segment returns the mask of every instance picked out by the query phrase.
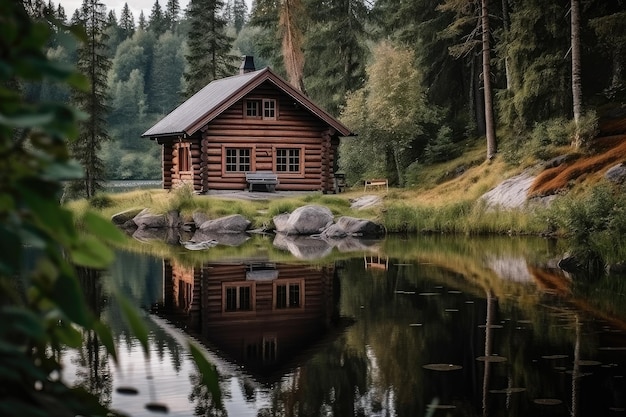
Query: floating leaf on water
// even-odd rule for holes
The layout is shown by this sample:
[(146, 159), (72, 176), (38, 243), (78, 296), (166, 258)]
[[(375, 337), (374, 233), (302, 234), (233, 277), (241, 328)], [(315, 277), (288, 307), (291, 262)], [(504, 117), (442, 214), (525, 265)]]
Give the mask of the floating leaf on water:
[(462, 369), (462, 366), (451, 364), (447, 364), (440, 363), (436, 364), (431, 364), (423, 365), (423, 368), (430, 370), (437, 371), (447, 371), (458, 370)]
[(448, 293), (451, 294), (462, 294), (462, 292), (457, 290), (449, 290)]
[(464, 302), (467, 304), (474, 304), (474, 301), (469, 300)]
[(497, 390), (492, 390), (488, 391), (491, 393), (498, 394), (507, 394), (518, 393), (526, 391), (526, 388), (518, 387), (510, 387), (512, 388), (508, 388)]
[(507, 361), (507, 358), (505, 357), (494, 355), (489, 355), (487, 356), (480, 356), (476, 358), (476, 360), (486, 362), (494, 363), (503, 362)]
[(626, 408), (616, 407), (609, 407), (609, 410), (615, 412), (626, 412)]
[(557, 405), (561, 405), (562, 401), (558, 399), (548, 398), (545, 398), (541, 399), (535, 399), (533, 402), (540, 405), (552, 406)]
[(423, 292), (418, 294), (421, 296), (435, 296), (440, 295), (440, 293), (434, 292)]
[(443, 310), (446, 312), (456, 312), (460, 311), (457, 309), (449, 308), (447, 309)]
[(518, 320), (517, 322), (521, 324), (532, 324), (532, 321), (530, 320)]
[(420, 323), (410, 323), (409, 326), (412, 327), (420, 327), (424, 324)]
[(480, 325), (477, 327), (481, 328), (498, 329), (503, 328), (503, 326), (501, 325)]
[(552, 360), (568, 358), (568, 355), (559, 354), (555, 354), (553, 355), (546, 355), (541, 357), (544, 359)]
[(579, 360), (574, 363), (576, 363), (581, 366), (595, 366), (603, 364), (599, 361), (593, 360)]
[(568, 368), (561, 366), (555, 366), (553, 369), (557, 371), (564, 371)]
[(626, 346), (620, 346), (610, 347), (606, 346), (608, 347), (602, 347), (598, 348), (598, 350), (615, 351), (619, 351), (626, 350)]
[(133, 387), (121, 386), (116, 389), (117, 394), (118, 393), (124, 395), (138, 395), (139, 391), (135, 388)]
[(167, 414), (169, 411), (168, 407), (166, 405), (159, 403), (147, 403), (145, 406), (146, 409), (150, 411), (155, 412)]

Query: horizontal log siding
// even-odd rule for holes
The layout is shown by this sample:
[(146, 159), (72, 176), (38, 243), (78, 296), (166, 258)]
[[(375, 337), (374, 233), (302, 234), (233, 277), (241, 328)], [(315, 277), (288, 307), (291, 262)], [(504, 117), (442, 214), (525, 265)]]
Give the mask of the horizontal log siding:
[(263, 85), (250, 94), (248, 98), (272, 98), (277, 100), (277, 120), (269, 120), (247, 119), (243, 117), (244, 100), (238, 102), (211, 122), (204, 134), (203, 149), (207, 154), (206, 183), (209, 189), (246, 189), (245, 173), (225, 173), (222, 150), (227, 147), (248, 147), (253, 149), (251, 156), (252, 171), (270, 170), (275, 172), (274, 160), (276, 148), (301, 148), (301, 172), (297, 174), (289, 173), (278, 173), (279, 183), (276, 190), (291, 190), (314, 191), (323, 189), (333, 182), (331, 178), (322, 179), (322, 154), (323, 132), (327, 127), (316, 118), (297, 106), (288, 96), (281, 94), (269, 85)]

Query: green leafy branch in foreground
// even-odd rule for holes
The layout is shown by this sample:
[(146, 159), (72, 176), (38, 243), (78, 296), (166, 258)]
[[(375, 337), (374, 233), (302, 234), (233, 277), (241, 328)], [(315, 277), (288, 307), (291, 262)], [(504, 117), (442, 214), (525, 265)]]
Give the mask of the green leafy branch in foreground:
[[(94, 331), (113, 359), (117, 357), (110, 329), (89, 310), (77, 279), (75, 266), (103, 269), (114, 259), (110, 245), (124, 241), (123, 235), (109, 222), (88, 210), (78, 219), (60, 203), (63, 181), (80, 178), (83, 170), (69, 158), (67, 141), (77, 137), (77, 123), (83, 115), (65, 104), (28, 102), (20, 94), (21, 83), (53, 80), (83, 91), (89, 87), (86, 79), (65, 64), (50, 61), (42, 51), (54, 31), (82, 37), (80, 28), (66, 26), (52, 22), (31, 20), (20, 1), (0, 0), (0, 158), (4, 161), (0, 165), (0, 323), (0, 416), (87, 416), (116, 414), (100, 403), (99, 399), (81, 388), (73, 388), (64, 383), (60, 353), (66, 348), (79, 347), (82, 342), (81, 332)], [(142, 325), (136, 308), (126, 308), (124, 314), (147, 352), (147, 333), (140, 330)], [(39, 254), (35, 266), (24, 276), (22, 261), (27, 246)]]

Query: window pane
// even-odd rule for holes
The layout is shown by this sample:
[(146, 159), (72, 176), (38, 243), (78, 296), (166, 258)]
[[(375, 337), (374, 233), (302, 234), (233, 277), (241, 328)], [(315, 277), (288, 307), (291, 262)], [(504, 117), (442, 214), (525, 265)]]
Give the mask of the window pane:
[(225, 157), (225, 168), (227, 172), (237, 172), (250, 171), (251, 163), (251, 148), (226, 148)]
[(278, 149), (277, 151), (276, 164), (276, 170), (279, 172), (283, 172), (287, 171), (287, 150), (285, 149)]
[(300, 305), (300, 285), (298, 284), (290, 284), (289, 287), (289, 307), (299, 307)]
[(246, 116), (249, 117), (258, 117), (259, 115), (259, 101), (255, 100), (250, 100), (246, 101)]
[(237, 296), (236, 287), (229, 287), (231, 288), (226, 288), (226, 311), (236, 311), (237, 307)]
[(276, 308), (286, 308), (287, 304), (287, 290), (286, 285), (278, 285), (276, 288)]
[(239, 297), (240, 295), (239, 304), (239, 309), (242, 310), (251, 310), (251, 289), (248, 285), (244, 287), (240, 287), (239, 290)]
[(276, 166), (276, 171), (281, 172), (300, 172), (300, 149), (277, 149)]
[(275, 100), (264, 100), (263, 103), (263, 118), (274, 119), (275, 117)]

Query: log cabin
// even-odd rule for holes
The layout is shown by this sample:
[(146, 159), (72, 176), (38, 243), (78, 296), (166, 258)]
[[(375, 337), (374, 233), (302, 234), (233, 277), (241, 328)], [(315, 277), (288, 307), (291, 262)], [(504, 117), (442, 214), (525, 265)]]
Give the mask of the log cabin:
[(320, 191), (324, 193), (336, 192), (334, 169), (340, 137), (353, 136), (353, 132), (268, 68), (255, 70), (252, 57), (244, 56), (238, 75), (212, 81), (145, 132), (142, 137), (154, 140), (162, 146), (162, 182), (164, 190), (190, 184), (196, 194), (204, 194), (211, 190), (241, 190), (247, 188), (246, 173), (263, 172), (275, 173), (277, 180), (276, 191)]
[(257, 259), (230, 263), (205, 263), (200, 266), (183, 266), (174, 261), (164, 260), (164, 306), (159, 312), (171, 321), (177, 322), (196, 338), (219, 351), (223, 358), (242, 366), (259, 381), (277, 380), (285, 369), (307, 356), (312, 346), (319, 346), (322, 341), (334, 339), (345, 327), (346, 323), (339, 319), (337, 296), (335, 292), (337, 276), (334, 264), (320, 266), (274, 263)]

